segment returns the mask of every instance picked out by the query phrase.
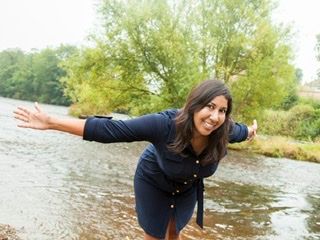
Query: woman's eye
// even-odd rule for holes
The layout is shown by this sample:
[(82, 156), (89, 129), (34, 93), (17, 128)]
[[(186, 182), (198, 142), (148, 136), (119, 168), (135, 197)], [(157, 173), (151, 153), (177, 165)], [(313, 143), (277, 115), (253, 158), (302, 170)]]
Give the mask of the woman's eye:
[(225, 113), (228, 111), (225, 109), (221, 109), (220, 112)]
[(209, 104), (206, 106), (210, 109), (214, 109), (214, 106), (210, 104)]

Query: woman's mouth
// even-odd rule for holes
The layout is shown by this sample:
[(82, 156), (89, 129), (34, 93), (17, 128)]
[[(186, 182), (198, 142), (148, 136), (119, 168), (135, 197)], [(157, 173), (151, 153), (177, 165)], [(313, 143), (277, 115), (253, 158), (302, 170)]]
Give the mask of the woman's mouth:
[(206, 121), (204, 121), (204, 125), (203, 123), (204, 128), (210, 131), (214, 129), (215, 129), (216, 124), (210, 123)]

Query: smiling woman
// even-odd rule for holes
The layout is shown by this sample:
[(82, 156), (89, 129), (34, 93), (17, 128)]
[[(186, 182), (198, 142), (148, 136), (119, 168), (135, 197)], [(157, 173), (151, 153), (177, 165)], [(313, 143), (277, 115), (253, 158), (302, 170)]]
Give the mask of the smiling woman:
[(249, 127), (243, 124), (235, 123), (230, 120), (232, 105), (232, 100), (229, 90), (222, 82), (215, 80), (208, 80), (202, 82), (192, 90), (187, 99), (185, 106), (181, 109), (172, 109), (127, 120), (114, 120), (106, 118), (99, 118), (91, 117), (85, 120), (79, 119), (63, 119), (50, 116), (43, 112), (36, 103), (35, 111), (20, 106), (15, 112), (15, 118), (22, 120), (20, 127), (45, 130), (50, 129), (66, 132), (76, 135), (82, 136), (84, 140), (93, 141), (104, 143), (146, 141), (150, 142), (141, 156), (138, 163), (134, 179), (135, 200), (138, 222), (145, 232), (144, 240), (159, 239), (179, 239), (180, 232), (188, 223), (193, 213), (196, 203), (198, 207), (197, 212), (197, 224), (203, 228), (203, 194), (204, 188), (203, 179), (214, 174), (221, 159), (225, 156), (228, 142), (240, 142), (255, 136), (257, 128), (256, 123)]

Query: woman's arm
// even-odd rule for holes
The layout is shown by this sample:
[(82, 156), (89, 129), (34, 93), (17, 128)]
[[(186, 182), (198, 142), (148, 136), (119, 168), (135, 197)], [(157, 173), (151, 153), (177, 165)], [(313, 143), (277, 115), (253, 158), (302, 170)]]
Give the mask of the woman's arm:
[(251, 126), (247, 126), (247, 125), (231, 121), (229, 136), (229, 143), (239, 142), (247, 140), (253, 140), (256, 135), (257, 129), (258, 128), (257, 121), (255, 120), (253, 120), (253, 124)]
[(18, 124), (18, 127), (35, 129), (42, 130), (50, 130), (48, 129), (55, 130), (65, 132), (79, 136), (83, 136), (84, 130), (85, 120), (79, 119), (64, 119), (51, 116), (42, 111), (39, 106), (37, 102), (35, 104), (35, 111), (32, 111), (24, 107), (18, 107), (14, 112), (14, 117), (23, 123)]

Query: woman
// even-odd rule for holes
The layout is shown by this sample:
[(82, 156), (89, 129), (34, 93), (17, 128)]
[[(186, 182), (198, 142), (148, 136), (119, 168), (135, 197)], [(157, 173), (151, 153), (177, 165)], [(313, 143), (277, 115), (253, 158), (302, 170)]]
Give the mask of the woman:
[(232, 105), (232, 100), (229, 90), (222, 82), (215, 80), (208, 80), (201, 83), (191, 91), (183, 108), (179, 110), (169, 110), (159, 113), (146, 115), (125, 121), (102, 118), (89, 118), (85, 120), (77, 119), (61, 119), (50, 116), (43, 112), (36, 103), (34, 112), (22, 107), (14, 111), (14, 117), (22, 121), (19, 127), (47, 130), (52, 129), (82, 136), (84, 140), (106, 143), (117, 142), (149, 141), (150, 143), (142, 154), (138, 163), (134, 179), (134, 187), (138, 220), (145, 233), (144, 240), (161, 239), (179, 239), (179, 233), (186, 226), (192, 215), (197, 201), (197, 222), (201, 228), (203, 224), (203, 179), (214, 174), (220, 161), (226, 154), (228, 142), (238, 142), (253, 138), (256, 134), (257, 126), (256, 120), (250, 128), (245, 125), (232, 122), (230, 116)]

